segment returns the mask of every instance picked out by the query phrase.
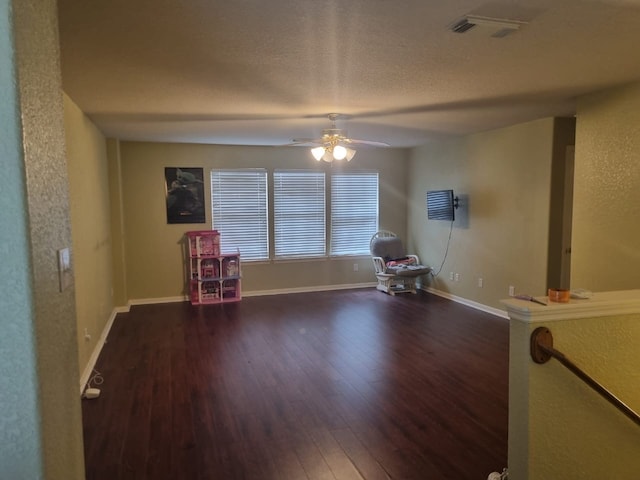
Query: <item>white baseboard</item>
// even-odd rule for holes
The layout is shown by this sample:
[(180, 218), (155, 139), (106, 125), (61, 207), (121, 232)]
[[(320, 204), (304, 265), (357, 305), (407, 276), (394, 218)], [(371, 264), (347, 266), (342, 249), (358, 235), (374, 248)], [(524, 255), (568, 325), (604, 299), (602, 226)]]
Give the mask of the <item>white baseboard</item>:
[(129, 311), (129, 307), (115, 307), (113, 310), (107, 322), (104, 327), (102, 332), (94, 349), (85, 367), (82, 375), (80, 379), (80, 394), (82, 395), (86, 386), (90, 379), (96, 363), (103, 347), (106, 342), (109, 332), (118, 313), (125, 313)]
[[(266, 290), (246, 291), (242, 291), (242, 297), (246, 297), (272, 295), (298, 293), (305, 293), (327, 291), (376, 287), (376, 282), (368, 282), (366, 283), (316, 286)], [(118, 307), (125, 311), (129, 311), (129, 306), (168, 303), (172, 303), (188, 301), (190, 297), (186, 296), (162, 297), (154, 298), (132, 299), (128, 301), (128, 307)]]
[(168, 303), (174, 303), (187, 301), (190, 298), (187, 296), (175, 296), (173, 297), (146, 298), (140, 299), (133, 299), (128, 301), (128, 306), (139, 305), (155, 304)]
[(366, 283), (352, 284), (332, 285), (305, 287), (288, 288), (284, 289), (263, 290), (244, 292), (246, 291), (241, 292), (243, 297), (274, 295), (297, 293), (306, 293), (326, 291), (341, 290), (375, 287), (376, 282), (368, 282)]
[(471, 300), (429, 287), (423, 287), (420, 288), (422, 290), (447, 299), (470, 307), (505, 319), (509, 318), (506, 310), (503, 310), (488, 306)]
[[(303, 293), (352, 289), (376, 287), (376, 282), (368, 282), (366, 283), (333, 285), (302, 287), (269, 290), (247, 291), (242, 291), (242, 297), (247, 297), (298, 293)], [(189, 301), (189, 296), (185, 295), (184, 296), (162, 297), (152, 298), (132, 299), (128, 301), (126, 306), (115, 307), (115, 313), (124, 313), (129, 312), (131, 306), (140, 305), (147, 305), (167, 303), (175, 303)]]

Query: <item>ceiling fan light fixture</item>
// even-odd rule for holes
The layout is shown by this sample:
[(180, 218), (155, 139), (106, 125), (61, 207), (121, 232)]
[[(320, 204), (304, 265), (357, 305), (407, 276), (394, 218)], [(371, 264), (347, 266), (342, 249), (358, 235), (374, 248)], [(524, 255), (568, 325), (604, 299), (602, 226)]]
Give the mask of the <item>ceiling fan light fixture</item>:
[(356, 150), (350, 148), (346, 148), (346, 160), (349, 161), (355, 156), (356, 152)]
[(344, 147), (340, 145), (336, 145), (333, 149), (333, 158), (336, 160), (343, 160), (347, 155), (347, 149)]
[(322, 160), (328, 163), (331, 163), (333, 160), (333, 156), (332, 152), (329, 148), (325, 148), (325, 152), (322, 158)]
[(357, 150), (339, 145), (333, 146), (330, 145), (324, 146), (315, 147), (310, 149), (312, 156), (318, 161), (324, 161), (331, 164), (334, 160), (339, 161), (345, 159), (349, 162), (355, 155)]
[(352, 143), (369, 145), (378, 147), (385, 146), (389, 146), (389, 144), (381, 142), (362, 140), (355, 140), (347, 137), (346, 130), (337, 128), (335, 123), (340, 114), (332, 113), (328, 115), (331, 122), (331, 128), (322, 130), (322, 137), (315, 139), (311, 138), (305, 139), (293, 139), (293, 143), (288, 145), (305, 144), (312, 144), (317, 146), (309, 148), (312, 155), (317, 161), (324, 161), (328, 163), (345, 160), (349, 161), (356, 155), (356, 150), (349, 147)]
[(325, 148), (321, 146), (313, 148), (311, 148), (311, 153), (316, 160), (318, 161), (322, 160), (324, 155), (325, 155)]

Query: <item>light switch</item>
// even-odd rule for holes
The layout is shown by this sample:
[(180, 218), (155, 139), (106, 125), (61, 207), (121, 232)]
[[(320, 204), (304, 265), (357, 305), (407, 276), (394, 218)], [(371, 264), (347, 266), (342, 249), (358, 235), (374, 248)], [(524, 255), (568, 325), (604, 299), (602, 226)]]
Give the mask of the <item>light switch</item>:
[(58, 266), (59, 274), (59, 279), (60, 291), (63, 291), (71, 285), (73, 280), (71, 267), (70, 256), (70, 252), (68, 246), (67, 248), (61, 249), (57, 251)]

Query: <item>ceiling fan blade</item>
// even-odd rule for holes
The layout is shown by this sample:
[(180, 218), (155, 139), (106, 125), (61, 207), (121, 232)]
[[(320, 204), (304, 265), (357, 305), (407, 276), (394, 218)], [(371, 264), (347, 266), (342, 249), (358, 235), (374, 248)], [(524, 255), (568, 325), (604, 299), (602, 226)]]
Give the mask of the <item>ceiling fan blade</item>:
[(320, 145), (324, 142), (320, 139), (301, 138), (303, 139), (293, 139), (290, 143), (282, 145), (283, 146), (288, 146), (309, 145)]
[(371, 141), (354, 139), (346, 138), (345, 140), (344, 138), (344, 143), (352, 144), (357, 145), (366, 145), (378, 147), (387, 147), (391, 146), (387, 143), (383, 142)]

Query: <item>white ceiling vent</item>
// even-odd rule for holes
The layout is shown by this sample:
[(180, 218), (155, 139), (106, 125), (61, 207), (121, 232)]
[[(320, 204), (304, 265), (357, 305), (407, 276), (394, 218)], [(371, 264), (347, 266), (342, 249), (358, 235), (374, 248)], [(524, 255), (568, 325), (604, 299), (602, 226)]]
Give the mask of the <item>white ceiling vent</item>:
[(527, 24), (527, 22), (522, 21), (489, 17), (474, 15), (467, 15), (452, 25), (451, 30), (456, 33), (464, 33), (476, 27), (480, 27), (484, 30), (490, 33), (490, 37), (502, 38), (518, 30), (523, 26)]

